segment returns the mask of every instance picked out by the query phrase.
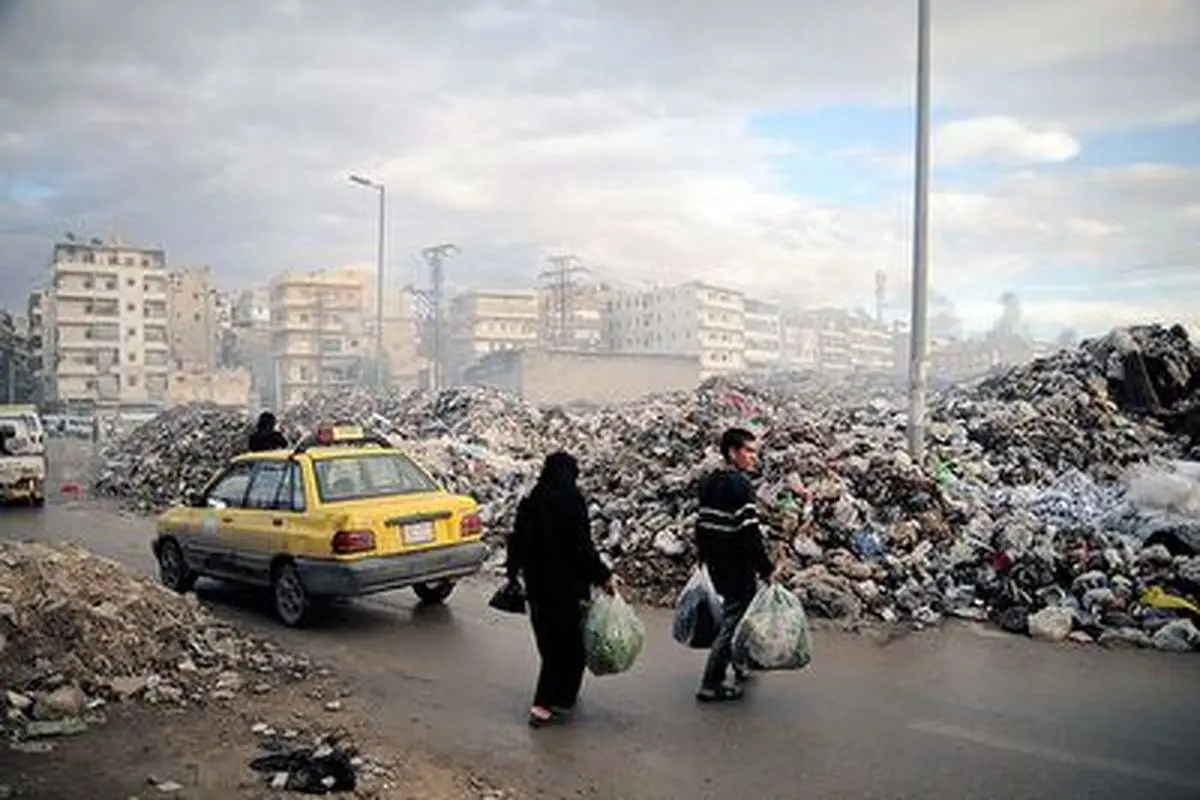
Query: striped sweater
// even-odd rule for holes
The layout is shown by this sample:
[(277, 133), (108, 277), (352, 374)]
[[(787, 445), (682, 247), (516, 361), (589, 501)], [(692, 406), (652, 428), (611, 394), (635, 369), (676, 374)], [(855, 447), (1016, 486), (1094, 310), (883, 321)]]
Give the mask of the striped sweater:
[(757, 589), (757, 578), (768, 579), (774, 568), (767, 554), (759, 524), (753, 487), (745, 475), (732, 469), (722, 467), (702, 479), (699, 491), (699, 504), (696, 537), (699, 559), (707, 567), (716, 589), (726, 601), (748, 601)]

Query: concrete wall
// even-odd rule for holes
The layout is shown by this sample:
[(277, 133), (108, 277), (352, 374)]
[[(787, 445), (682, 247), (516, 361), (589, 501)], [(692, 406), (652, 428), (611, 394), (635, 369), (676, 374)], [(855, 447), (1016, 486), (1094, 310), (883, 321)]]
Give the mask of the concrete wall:
[(590, 353), (531, 349), (492, 354), (467, 373), (467, 382), (499, 388), (519, 395), (531, 402), (539, 404), (563, 404), (576, 402), (600, 404), (619, 403), (657, 392), (692, 389), (699, 383), (701, 376), (699, 360), (694, 356), (646, 354)]

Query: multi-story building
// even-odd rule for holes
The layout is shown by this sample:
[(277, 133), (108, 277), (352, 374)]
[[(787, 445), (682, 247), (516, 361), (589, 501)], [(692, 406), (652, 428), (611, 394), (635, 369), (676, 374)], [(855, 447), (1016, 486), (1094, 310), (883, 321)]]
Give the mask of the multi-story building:
[(271, 350), (275, 374), (273, 400), (282, 408), (319, 392), (344, 388), (368, 381), (370, 346), (363, 313), (364, 301), (362, 281), (341, 271), (281, 275), (270, 285)]
[(453, 382), (461, 381), (467, 369), (489, 353), (536, 346), (539, 338), (541, 316), (540, 295), (537, 290), (492, 290), (469, 290), (452, 298), (449, 304), (442, 351), (445, 362), (442, 368), (446, 378)]
[(24, 318), (16, 318), (6, 312), (0, 311), (0, 403), (27, 403), (36, 401), (32, 363), (33, 354), (31, 349), (28, 326)]
[(788, 311), (783, 314), (781, 325), (783, 342), (782, 362), (787, 369), (814, 370), (819, 366), (820, 352), (818, 331), (800, 312)]
[(168, 278), (168, 308), (171, 343), (171, 356), (175, 370), (197, 374), (210, 372), (217, 366), (221, 327), (218, 316), (217, 293), (213, 285), (211, 270), (207, 267), (197, 267), (172, 272)]
[(852, 365), (855, 371), (875, 373), (887, 373), (892, 370), (894, 349), (892, 332), (886, 324), (860, 311), (848, 314), (846, 331), (849, 338)]
[(664, 353), (697, 356), (702, 377), (745, 370), (745, 300), (740, 292), (700, 282), (690, 282), (674, 287), (616, 293), (607, 304), (606, 340), (610, 350), (633, 353)]
[(782, 364), (783, 350), (783, 326), (780, 307), (776, 304), (749, 298), (745, 298), (745, 359), (747, 368), (753, 370), (766, 370), (778, 368)]
[(162, 249), (137, 247), (97, 240), (67, 241), (54, 245), (51, 284), (45, 295), (43, 314), (42, 360), (49, 402), (60, 405), (146, 406), (165, 401), (170, 360), (168, 325), (166, 257)]
[(28, 343), (30, 356), (29, 365), (32, 384), (33, 401), (39, 404), (45, 404), (48, 398), (47, 385), (48, 376), (44, 367), (45, 345), (47, 338), (45, 309), (47, 305), (47, 293), (41, 289), (31, 293), (27, 301)]

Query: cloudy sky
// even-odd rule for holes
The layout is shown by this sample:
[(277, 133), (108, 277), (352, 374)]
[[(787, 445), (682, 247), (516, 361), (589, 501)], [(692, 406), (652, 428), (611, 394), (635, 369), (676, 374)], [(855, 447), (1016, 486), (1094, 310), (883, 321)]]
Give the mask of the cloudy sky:
[[(208, 264), (232, 287), (250, 285), (281, 269), (371, 262), (374, 244), (373, 195), (345, 180), (354, 171), (386, 181), (389, 198), (389, 267), (398, 278), (416, 279), (420, 247), (449, 239), (463, 248), (449, 269), (460, 286), (532, 283), (547, 254), (574, 253), (608, 278), (632, 285), (700, 277), (804, 304), (870, 305), (875, 271), (886, 270), (901, 314), (909, 265), (916, 0), (720, 0), (704, 5), (688, 0), (155, 0), (0, 0), (0, 302), (15, 305), (42, 280), (53, 239), (67, 231), (166, 246), (172, 264)], [(1200, 1), (1186, 0), (934, 0), (934, 170), (931, 226), (933, 283), (974, 330), (989, 326), (1003, 291), (1017, 291), (1036, 330), (1049, 333), (1066, 324), (1087, 332), (1138, 319), (1200, 319)]]

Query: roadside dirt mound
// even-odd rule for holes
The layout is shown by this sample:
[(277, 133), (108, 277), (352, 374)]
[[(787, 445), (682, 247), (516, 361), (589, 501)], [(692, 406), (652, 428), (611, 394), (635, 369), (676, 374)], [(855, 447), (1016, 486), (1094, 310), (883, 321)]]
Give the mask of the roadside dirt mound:
[[(192, 595), (180, 596), (143, 577), (134, 575), (118, 564), (75, 547), (0, 542), (0, 687), (14, 693), (31, 693), (31, 703), (41, 695), (75, 687), (91, 698), (123, 699), (138, 696), (155, 703), (202, 704), (209, 700), (230, 699), (243, 689), (264, 693), (280, 680), (304, 678), (312, 668), (307, 659), (286, 654), (269, 642), (257, 641), (214, 619)], [(77, 716), (79, 702), (66, 704), (61, 716)]]

